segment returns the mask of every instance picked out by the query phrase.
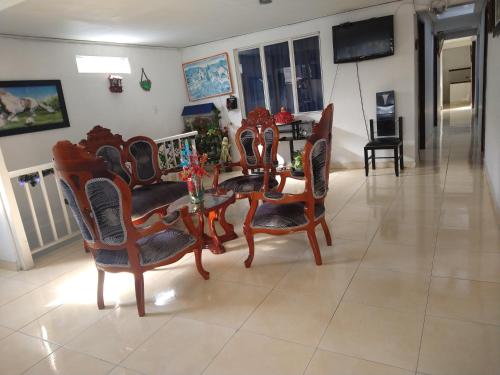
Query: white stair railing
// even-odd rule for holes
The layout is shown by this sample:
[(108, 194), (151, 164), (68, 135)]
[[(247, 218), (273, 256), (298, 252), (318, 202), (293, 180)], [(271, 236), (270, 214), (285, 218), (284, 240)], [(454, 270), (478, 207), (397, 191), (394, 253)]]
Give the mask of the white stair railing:
[[(51, 162), (17, 170), (8, 171), (0, 148), (0, 197), (7, 212), (7, 217), (18, 256), (18, 267), (22, 269), (29, 269), (33, 267), (33, 260), (32, 255), (54, 246), (79, 235), (80, 233), (75, 223), (64, 198), (61, 188), (56, 179), (49, 184), (48, 179), (54, 172), (54, 163)], [(178, 166), (180, 154), (179, 150), (182, 141), (194, 139), (198, 133), (195, 131), (167, 137), (155, 140), (159, 147), (160, 163), (163, 168), (173, 168)], [(26, 176), (32, 177), (37, 180), (35, 186), (39, 187), (39, 192), (28, 182), (23, 183), (22, 178)], [(44, 230), (44, 226), (41, 222), (44, 217), (48, 219), (48, 230)], [(33, 233), (30, 233), (29, 223), (33, 224)]]

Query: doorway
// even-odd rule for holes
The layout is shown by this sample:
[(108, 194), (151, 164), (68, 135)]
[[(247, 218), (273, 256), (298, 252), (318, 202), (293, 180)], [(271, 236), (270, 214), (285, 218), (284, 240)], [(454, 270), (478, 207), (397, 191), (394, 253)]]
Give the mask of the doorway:
[(472, 127), (474, 95), (475, 95), (475, 81), (474, 77), (475, 61), (475, 36), (464, 37), (444, 40), (440, 56), (440, 83), (439, 87), (440, 105), (443, 126), (457, 127)]

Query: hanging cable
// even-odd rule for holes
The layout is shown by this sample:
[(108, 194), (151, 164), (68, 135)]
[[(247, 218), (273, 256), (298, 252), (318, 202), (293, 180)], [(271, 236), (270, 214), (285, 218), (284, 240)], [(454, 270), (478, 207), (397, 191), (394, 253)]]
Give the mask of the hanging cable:
[(369, 134), (367, 122), (366, 117), (363, 100), (361, 86), (359, 73), (359, 69), (358, 62), (356, 62), (356, 70), (358, 85), (360, 99), (361, 107), (363, 115), (364, 122), (365, 128), (367, 135), (367, 139), (370, 140), (370, 136)]
[(337, 64), (336, 69), (334, 76), (333, 84), (332, 87), (331, 92), (328, 103), (330, 103), (332, 102), (334, 90), (337, 77), (338, 72), (339, 70), (340, 64)]

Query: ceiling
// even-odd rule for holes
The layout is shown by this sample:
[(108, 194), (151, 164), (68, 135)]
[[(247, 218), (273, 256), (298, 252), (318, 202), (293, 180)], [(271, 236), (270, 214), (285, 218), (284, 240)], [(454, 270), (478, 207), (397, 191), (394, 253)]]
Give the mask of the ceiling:
[[(258, 0), (62, 0), (0, 0), (0, 34), (35, 37), (56, 38), (100, 42), (151, 45), (169, 47), (184, 47), (263, 30), (355, 9), (386, 3), (390, 0), (274, 0), (272, 4), (260, 5)], [(421, 4), (430, 0), (416, 0)]]

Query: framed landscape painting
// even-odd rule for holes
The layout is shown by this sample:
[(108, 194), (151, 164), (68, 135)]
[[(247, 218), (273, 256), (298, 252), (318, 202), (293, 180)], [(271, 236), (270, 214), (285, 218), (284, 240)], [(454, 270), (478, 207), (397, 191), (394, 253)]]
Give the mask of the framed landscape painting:
[(59, 80), (33, 80), (31, 81), (0, 81), (0, 136), (5, 136), (61, 128), (70, 126), (65, 104), (61, 83)]
[(190, 101), (195, 101), (207, 98), (232, 94), (232, 83), (227, 53), (222, 53), (217, 55), (183, 64), (183, 71), (187, 90)]

